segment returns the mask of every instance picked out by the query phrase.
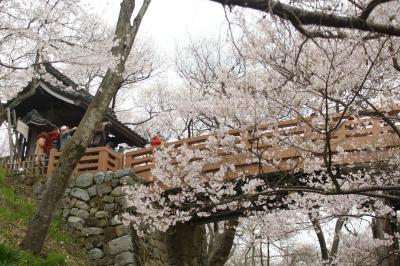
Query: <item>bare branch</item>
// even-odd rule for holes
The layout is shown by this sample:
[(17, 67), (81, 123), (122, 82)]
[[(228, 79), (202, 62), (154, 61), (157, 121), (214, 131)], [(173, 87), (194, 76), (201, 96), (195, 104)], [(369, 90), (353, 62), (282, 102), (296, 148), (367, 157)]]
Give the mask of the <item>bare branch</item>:
[(133, 125), (135, 126), (143, 124), (149, 121), (158, 115), (156, 114), (152, 116), (151, 114), (150, 117), (146, 119), (139, 122), (133, 122), (123, 123), (126, 125)]
[(6, 64), (1, 61), (0, 62), (0, 66), (2, 66), (9, 69), (20, 70), (26, 70), (29, 68), (27, 67), (22, 67), (14, 66)]
[(392, 54), (393, 52), (392, 60), (393, 66), (396, 70), (400, 72), (400, 65), (398, 61), (398, 60), (395, 55), (395, 51), (393, 47), (393, 43), (391, 42), (389, 46), (389, 50)]

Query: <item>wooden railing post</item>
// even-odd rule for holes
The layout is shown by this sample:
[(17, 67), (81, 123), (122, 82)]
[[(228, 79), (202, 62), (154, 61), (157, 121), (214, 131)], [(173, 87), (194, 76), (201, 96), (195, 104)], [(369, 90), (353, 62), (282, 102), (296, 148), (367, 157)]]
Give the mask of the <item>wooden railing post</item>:
[[(313, 129), (309, 124), (305, 122), (303, 126), (304, 136), (303, 138), (306, 145), (304, 148), (307, 149), (312, 149), (312, 145), (311, 145), (314, 140), (314, 134)], [(308, 122), (311, 123), (311, 122), (312, 121)]]
[(337, 137), (334, 143), (338, 144), (342, 142), (346, 139), (346, 131), (347, 133), (346, 126), (350, 123), (347, 121), (342, 121), (341, 124), (334, 134)]
[(108, 167), (108, 152), (107, 147), (103, 147), (102, 150), (99, 151), (98, 168), (98, 171), (107, 171)]
[(51, 176), (53, 172), (55, 167), (54, 168), (55, 154), (58, 151), (55, 149), (51, 149), (50, 151), (48, 163), (47, 173), (47, 177), (50, 177)]
[(117, 159), (116, 161), (119, 163), (115, 166), (115, 168), (121, 170), (124, 166), (124, 164), (125, 154), (123, 153), (119, 154), (115, 154), (115, 155)]
[(131, 168), (130, 161), (132, 160), (132, 156), (130, 152), (128, 152), (124, 154), (123, 166), (122, 164), (121, 167), (123, 168)]
[(380, 133), (381, 133), (381, 124), (380, 120), (379, 120), (375, 118), (371, 118), (372, 128), (372, 133), (375, 138), (376, 138), (376, 142), (378, 142)]

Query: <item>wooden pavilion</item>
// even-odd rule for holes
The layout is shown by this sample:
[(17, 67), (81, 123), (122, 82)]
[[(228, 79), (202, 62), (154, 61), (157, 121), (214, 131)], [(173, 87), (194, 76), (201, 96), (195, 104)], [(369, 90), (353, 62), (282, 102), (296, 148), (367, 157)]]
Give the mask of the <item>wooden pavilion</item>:
[[(13, 99), (11, 99), (4, 107), (10, 109), (10, 122), (15, 130), (17, 127), (17, 120), (21, 124), (29, 126), (27, 139), (17, 132), (14, 147), (14, 158), (18, 160), (23, 160), (33, 155), (35, 148), (36, 136), (43, 131), (48, 131), (55, 126), (59, 127), (65, 125), (71, 128), (78, 125), (93, 97), (92, 95), (83, 89), (80, 89), (77, 84), (59, 71), (50, 64), (45, 64), (46, 79), (40, 79), (36, 86), (29, 85), (24, 89)], [(116, 118), (114, 111), (109, 109), (104, 120), (112, 123), (110, 134), (113, 143), (117, 144), (124, 143), (130, 146), (137, 147), (144, 147), (146, 144), (146, 140), (138, 134), (133, 131)]]

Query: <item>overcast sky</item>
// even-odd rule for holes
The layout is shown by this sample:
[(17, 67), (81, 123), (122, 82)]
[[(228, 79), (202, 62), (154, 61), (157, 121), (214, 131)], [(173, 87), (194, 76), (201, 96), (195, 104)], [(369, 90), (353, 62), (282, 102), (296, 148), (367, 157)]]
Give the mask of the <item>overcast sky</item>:
[[(188, 40), (189, 35), (194, 39), (200, 38), (208, 36), (217, 35), (224, 29), (225, 21), (224, 12), (222, 6), (207, 0), (153, 0), (144, 19), (140, 29), (140, 35), (153, 40), (157, 48), (163, 50), (168, 53), (173, 53), (177, 45), (184, 43)], [(119, 0), (86, 0), (93, 5), (99, 14), (106, 19), (109, 24), (115, 25), (119, 10)]]

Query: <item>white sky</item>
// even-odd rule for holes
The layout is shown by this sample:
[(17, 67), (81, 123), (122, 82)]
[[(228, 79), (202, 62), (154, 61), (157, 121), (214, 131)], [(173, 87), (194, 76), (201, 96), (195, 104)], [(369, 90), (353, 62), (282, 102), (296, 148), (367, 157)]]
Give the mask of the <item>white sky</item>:
[[(173, 54), (177, 45), (187, 42), (189, 36), (195, 40), (202, 37), (217, 35), (224, 29), (225, 21), (224, 12), (222, 6), (207, 0), (153, 0), (150, 5), (142, 23), (139, 33), (140, 36), (152, 39), (157, 49), (161, 52), (165, 52), (169, 54)], [(101, 16), (105, 18), (109, 24), (114, 25), (117, 19), (120, 5), (120, 0), (87, 0), (89, 4), (93, 6)], [(140, 7), (138, 2), (137, 7)]]

